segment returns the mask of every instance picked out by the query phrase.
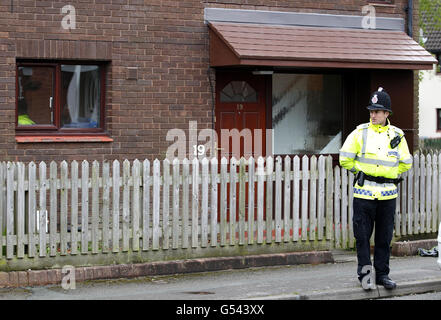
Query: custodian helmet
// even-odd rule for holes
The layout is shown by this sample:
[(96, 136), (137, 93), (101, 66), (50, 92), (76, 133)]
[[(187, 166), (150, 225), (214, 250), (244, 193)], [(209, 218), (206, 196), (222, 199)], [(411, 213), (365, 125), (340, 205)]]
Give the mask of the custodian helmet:
[(392, 113), (391, 104), (391, 99), (388, 93), (384, 91), (382, 87), (379, 87), (377, 91), (376, 91), (371, 95), (369, 104), (367, 108), (369, 110), (383, 110)]

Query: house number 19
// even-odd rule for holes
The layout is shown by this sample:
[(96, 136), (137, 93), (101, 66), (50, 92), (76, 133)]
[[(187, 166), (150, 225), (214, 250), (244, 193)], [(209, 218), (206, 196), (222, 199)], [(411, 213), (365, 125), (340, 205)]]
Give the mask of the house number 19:
[(192, 153), (196, 156), (203, 156), (205, 153), (205, 146), (203, 145), (193, 145), (194, 153)]

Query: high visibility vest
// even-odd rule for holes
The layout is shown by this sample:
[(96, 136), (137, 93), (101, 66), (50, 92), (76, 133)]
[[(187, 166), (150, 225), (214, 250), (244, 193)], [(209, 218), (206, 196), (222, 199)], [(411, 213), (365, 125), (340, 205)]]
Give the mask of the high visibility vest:
[(19, 115), (18, 118), (18, 124), (21, 125), (34, 125), (35, 123), (34, 121), (30, 119), (28, 115)]
[[(355, 174), (359, 171), (371, 176), (395, 179), (402, 173), (410, 169), (412, 165), (412, 159), (402, 130), (390, 124), (387, 118), (388, 125), (384, 126), (367, 123), (359, 125), (347, 138), (340, 150), (339, 159), (340, 165)], [(379, 183), (372, 181), (365, 180), (363, 186), (360, 186), (356, 183), (353, 190), (353, 196), (357, 198), (386, 200), (396, 198), (397, 196), (397, 186), (393, 183)], [(390, 142), (396, 135), (400, 135), (402, 138), (398, 146), (391, 148)]]

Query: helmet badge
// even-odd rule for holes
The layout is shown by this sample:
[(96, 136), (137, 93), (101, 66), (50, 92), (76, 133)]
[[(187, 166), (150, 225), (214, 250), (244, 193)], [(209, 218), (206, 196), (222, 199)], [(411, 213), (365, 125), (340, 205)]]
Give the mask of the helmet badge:
[(371, 102), (375, 104), (376, 102), (377, 104), (378, 100), (377, 94), (376, 94), (372, 97)]

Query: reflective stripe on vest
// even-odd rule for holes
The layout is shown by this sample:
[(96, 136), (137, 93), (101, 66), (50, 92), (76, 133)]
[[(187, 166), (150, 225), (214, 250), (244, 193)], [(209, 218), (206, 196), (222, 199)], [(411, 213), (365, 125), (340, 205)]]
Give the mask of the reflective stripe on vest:
[[(368, 196), (373, 196), (373, 192), (369, 190), (361, 189), (355, 187), (353, 188), (354, 194), (356, 194)], [(381, 195), (382, 197), (387, 196), (391, 196), (397, 194), (397, 189), (393, 190), (385, 191), (381, 191)]]

